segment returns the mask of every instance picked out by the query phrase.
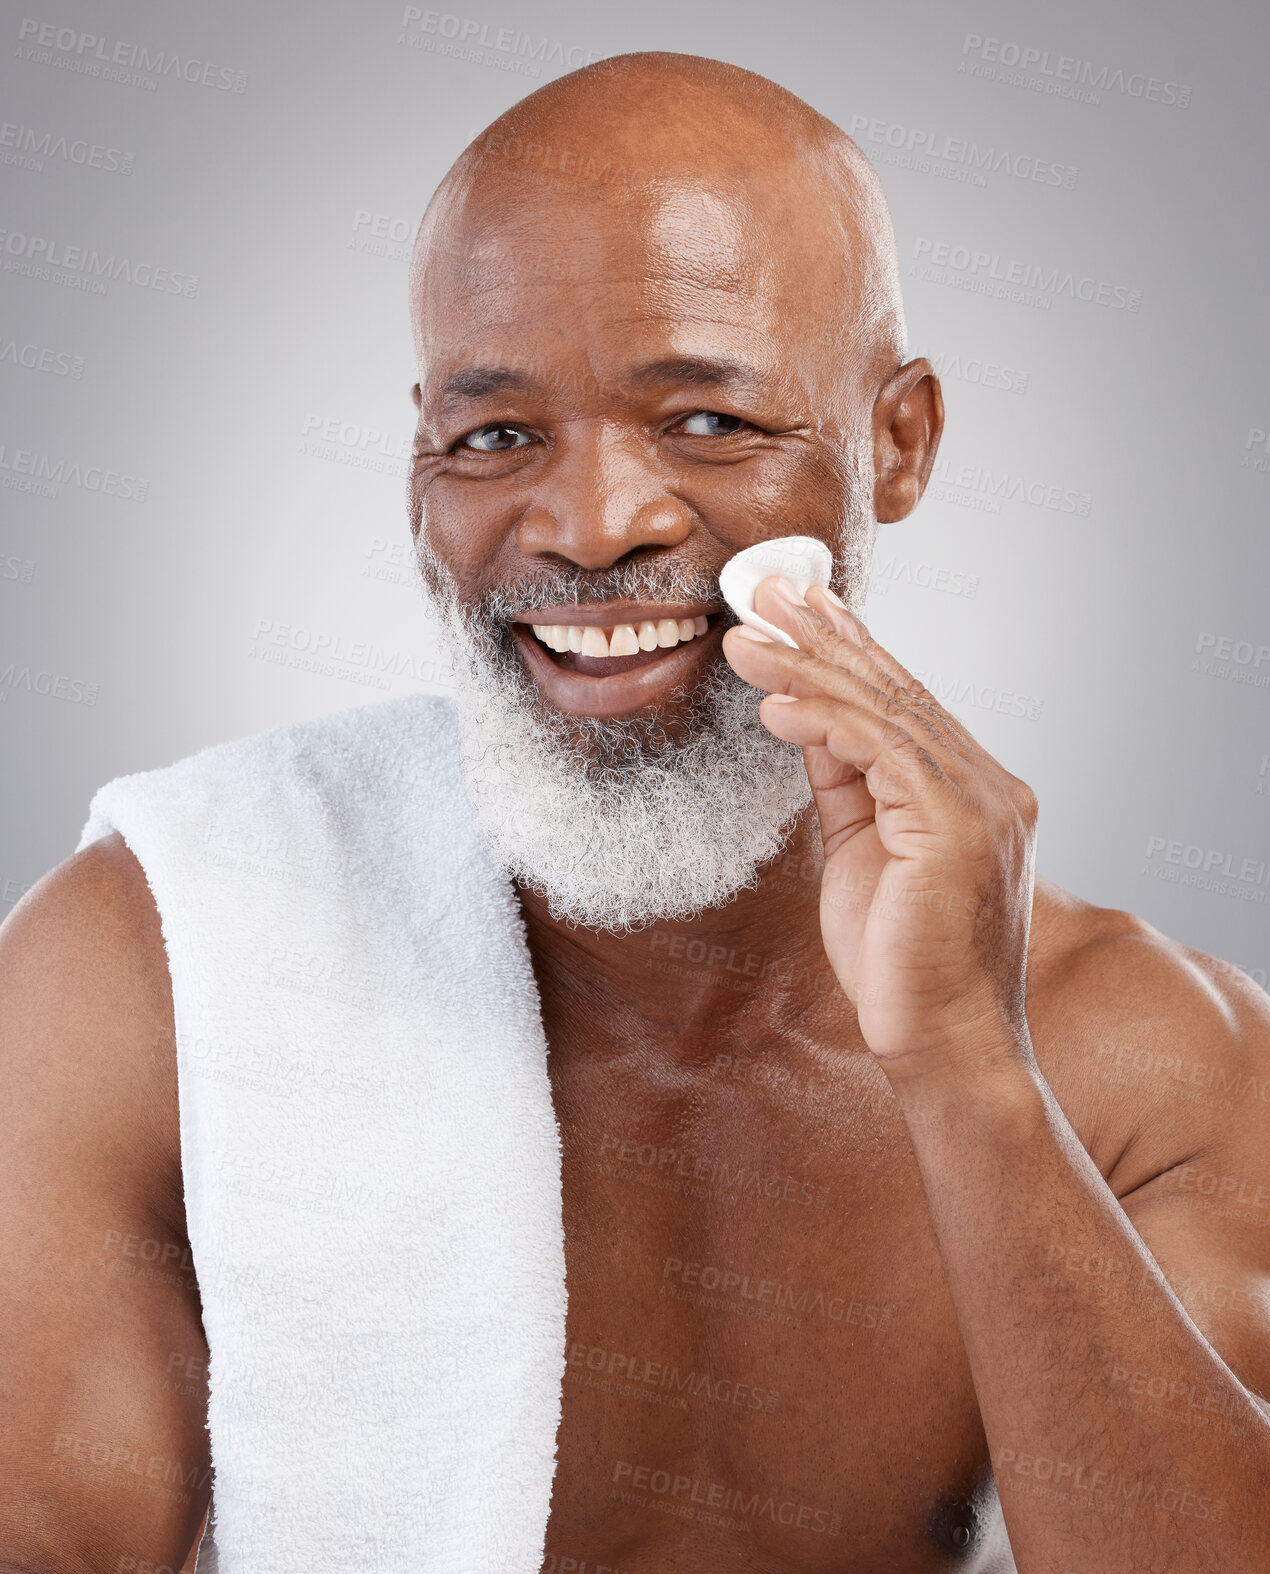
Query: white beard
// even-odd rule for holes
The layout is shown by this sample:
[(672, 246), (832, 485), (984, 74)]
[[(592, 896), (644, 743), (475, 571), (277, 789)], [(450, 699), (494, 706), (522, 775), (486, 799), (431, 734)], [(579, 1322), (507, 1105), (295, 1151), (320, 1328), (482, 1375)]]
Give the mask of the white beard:
[(717, 651), (699, 684), (682, 698), (688, 722), (672, 737), (656, 712), (611, 720), (563, 715), (545, 700), (511, 642), (506, 614), (578, 599), (579, 584), (604, 585), (603, 596), (667, 601), (709, 599), (718, 593), (708, 576), (633, 563), (595, 575), (556, 570), (511, 594), (488, 594), (471, 610), (460, 609), (452, 577), (420, 537), (419, 556), (424, 592), (454, 668), (463, 771), (483, 841), (512, 878), (542, 895), (554, 918), (597, 930), (628, 932), (661, 920), (686, 919), (728, 902), (743, 888), (756, 886), (758, 869), (781, 850), (811, 795), (800, 749), (770, 735), (757, 716), (760, 692), (741, 680)]

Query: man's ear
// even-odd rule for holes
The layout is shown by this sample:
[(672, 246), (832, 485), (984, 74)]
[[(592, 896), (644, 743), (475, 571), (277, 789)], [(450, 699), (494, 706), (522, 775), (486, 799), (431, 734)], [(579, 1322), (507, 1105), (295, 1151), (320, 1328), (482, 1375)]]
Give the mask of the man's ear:
[(421, 390), (420, 385), (417, 381), (412, 387), (411, 392), (411, 397), (417, 412), (421, 408)]
[(874, 468), (874, 512), (878, 523), (902, 520), (911, 513), (925, 490), (932, 469), (944, 424), (944, 409), (939, 380), (928, 360), (919, 357), (901, 367), (881, 389), (875, 402), (873, 416)]

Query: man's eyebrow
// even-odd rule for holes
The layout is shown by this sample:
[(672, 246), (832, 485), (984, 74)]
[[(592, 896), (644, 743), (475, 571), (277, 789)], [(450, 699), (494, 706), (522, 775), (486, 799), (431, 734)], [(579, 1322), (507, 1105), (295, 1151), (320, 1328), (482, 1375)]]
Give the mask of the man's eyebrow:
[(437, 396), (442, 407), (447, 408), (465, 402), (478, 400), (493, 394), (507, 392), (523, 392), (535, 386), (534, 379), (525, 373), (509, 367), (467, 367), (451, 373), (439, 386)]
[[(674, 356), (659, 359), (634, 368), (622, 379), (627, 387), (640, 388), (672, 383), (731, 388), (739, 392), (753, 392), (763, 385), (759, 371), (748, 363), (727, 357)], [(526, 372), (512, 367), (476, 366), (457, 369), (442, 380), (436, 391), (437, 402), (443, 411), (499, 393), (519, 393), (541, 389), (541, 381)]]
[(689, 356), (679, 356), (661, 359), (638, 367), (628, 374), (627, 380), (634, 385), (643, 386), (664, 383), (684, 383), (707, 386), (728, 386), (740, 389), (754, 390), (762, 386), (763, 380), (756, 368), (744, 362), (725, 357), (718, 358)]

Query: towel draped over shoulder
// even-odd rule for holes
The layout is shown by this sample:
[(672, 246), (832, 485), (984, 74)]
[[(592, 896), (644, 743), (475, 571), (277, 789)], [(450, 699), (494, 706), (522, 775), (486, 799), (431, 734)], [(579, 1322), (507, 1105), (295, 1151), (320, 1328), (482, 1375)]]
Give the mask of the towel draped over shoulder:
[[(566, 1300), (559, 1133), (552, 1102), (538, 996), (515, 890), (480, 845), (461, 777), (453, 706), (446, 700), (413, 694), (207, 748), (164, 768), (114, 778), (94, 795), (79, 847), (117, 830), (142, 865), (160, 915), (173, 988), (186, 1218), (209, 1348), (213, 1514), (197, 1567), (233, 1574), (537, 1574), (543, 1560), (564, 1374)], [(179, 1462), (167, 1489), (182, 1491)]]

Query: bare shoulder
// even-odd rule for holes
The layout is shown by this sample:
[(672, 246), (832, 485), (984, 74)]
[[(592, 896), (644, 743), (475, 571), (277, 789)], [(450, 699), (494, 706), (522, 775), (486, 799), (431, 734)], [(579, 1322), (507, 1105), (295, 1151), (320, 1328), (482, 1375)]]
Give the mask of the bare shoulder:
[(1254, 1395), (1270, 1395), (1270, 1135), (1270, 998), (1240, 969), (1168, 937), (1135, 915), (1093, 907), (1049, 886), (1038, 893), (1035, 996), (1029, 988), (1029, 1019), (1040, 1065), (1066, 1116), (1192, 1320)]
[(158, 913), (141, 866), (118, 834), (111, 834), (62, 862), (26, 893), (0, 928), (0, 1069), (11, 1125), (56, 1148), (74, 1146), (78, 1174), (89, 1159), (99, 1172), (133, 1180), (150, 1192), (158, 1210), (179, 1199), (179, 1130), (170, 980)]
[(1083, 1142), (1121, 1192), (1211, 1146), (1265, 1143), (1270, 1136), (1270, 997), (1239, 968), (1170, 938), (1136, 915), (1083, 902), (1049, 882), (1038, 882), (1029, 970), (1029, 1018), (1041, 1067)]
[[(66, 860), (27, 893), (0, 928), (0, 1085), (5, 1139), (0, 1149), (0, 1384), (5, 1396), (5, 1425), (0, 1428), (0, 1569), (180, 1568), (207, 1505), (206, 1395), (197, 1384), (173, 1382), (171, 1372), (206, 1373), (207, 1348), (185, 1230), (171, 992), (159, 919), (142, 870), (120, 838), (108, 837)], [(131, 1461), (148, 1454), (190, 1481), (190, 1491), (139, 1493)]]

